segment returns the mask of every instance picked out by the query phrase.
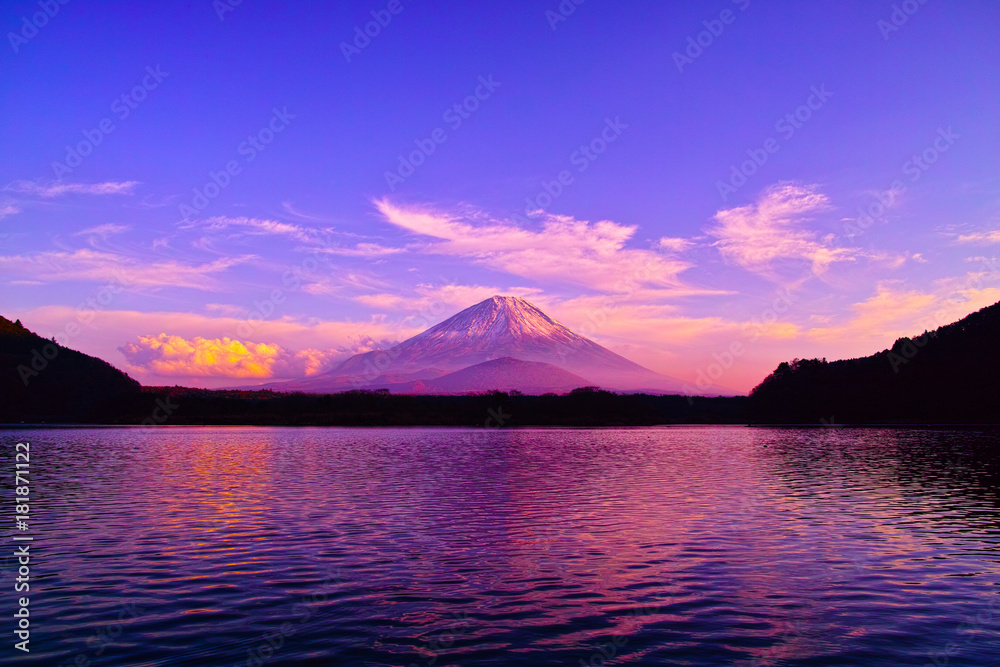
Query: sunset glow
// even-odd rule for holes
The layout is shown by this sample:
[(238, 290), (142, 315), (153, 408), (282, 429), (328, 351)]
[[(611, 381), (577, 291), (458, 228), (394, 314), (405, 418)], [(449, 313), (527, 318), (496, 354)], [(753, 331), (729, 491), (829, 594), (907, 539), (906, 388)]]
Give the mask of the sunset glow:
[[(1000, 299), (1000, 196), (994, 166), (1000, 143), (998, 89), (967, 82), (991, 78), (998, 47), (987, 22), (962, 18), (970, 9), (928, 5), (899, 32), (879, 29), (882, 7), (770, 7), (735, 3), (736, 21), (695, 59), (676, 58), (705, 19), (699, 7), (648, 5), (645, 20), (619, 24), (613, 7), (588, 6), (563, 21), (510, 22), (502, 8), (458, 8), (446, 20), (424, 8), (408, 8), (370, 45), (346, 58), (338, 46), (356, 23), (348, 9), (330, 9), (322, 23), (298, 6), (266, 20), (281, 36), (282, 61), (269, 61), (247, 37), (265, 21), (254, 10), (161, 12), (149, 19), (197, 33), (176, 46), (132, 40), (130, 59), (110, 57), (112, 46), (129, 33), (128, 18), (85, 7), (68, 10), (19, 51), (6, 83), (9, 122), (0, 129), (0, 279), (5, 286), (4, 314), (47, 337), (115, 364), (146, 384), (229, 386), (316, 374), (354, 353), (400, 341), (496, 293), (524, 297), (567, 326), (643, 366), (693, 383), (709, 376), (719, 385), (747, 392), (781, 361), (796, 357), (850, 358), (885, 349), (896, 339), (950, 322)], [(418, 70), (402, 64), (420, 49), (421, 58), (452, 58), (446, 39), (424, 54), (425, 39), (466, 30), (478, 45), (446, 68)], [(531, 56), (512, 54), (501, 43), (533, 43)], [(930, 40), (939, 43), (933, 68), (923, 67)], [(782, 63), (784, 80), (776, 81), (768, 60)], [(204, 66), (224, 57), (226, 70)]]

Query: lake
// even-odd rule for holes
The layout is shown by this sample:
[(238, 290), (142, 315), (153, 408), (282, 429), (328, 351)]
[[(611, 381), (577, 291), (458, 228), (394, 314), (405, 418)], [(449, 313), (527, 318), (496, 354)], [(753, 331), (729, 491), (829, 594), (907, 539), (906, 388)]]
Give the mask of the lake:
[(732, 427), (480, 430), (452, 429), (180, 428), (2, 430), (4, 502), (13, 510), (14, 443), (31, 443), (31, 570), (31, 654), (14, 650), (13, 519), (10, 512), (3, 560), (2, 663), (53, 665), (634, 665), (1000, 665), (1000, 507), (997, 471), (1000, 436), (967, 431), (879, 429), (775, 429)]

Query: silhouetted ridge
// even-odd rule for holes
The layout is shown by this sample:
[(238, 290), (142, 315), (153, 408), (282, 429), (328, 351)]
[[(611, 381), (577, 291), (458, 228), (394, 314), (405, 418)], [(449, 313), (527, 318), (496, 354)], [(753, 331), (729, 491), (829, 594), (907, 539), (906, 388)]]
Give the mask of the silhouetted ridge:
[(834, 421), (838, 423), (943, 423), (1000, 424), (1000, 307), (999, 303), (983, 309), (956, 322), (915, 338), (900, 338), (888, 349), (868, 357), (831, 362), (815, 359), (784, 362), (751, 392), (749, 405), (754, 421), (765, 423), (820, 423)]
[(16, 322), (0, 317), (0, 417), (0, 421), (73, 420), (90, 421), (102, 418), (118, 409), (115, 402), (124, 397), (139, 394), (140, 384), (104, 361), (67, 348), (38, 336)]

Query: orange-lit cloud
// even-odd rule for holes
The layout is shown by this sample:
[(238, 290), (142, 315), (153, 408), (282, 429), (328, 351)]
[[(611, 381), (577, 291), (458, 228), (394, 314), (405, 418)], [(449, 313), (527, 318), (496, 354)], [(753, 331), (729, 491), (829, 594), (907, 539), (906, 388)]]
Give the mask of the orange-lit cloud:
[(1000, 230), (995, 230), (991, 231), (970, 233), (970, 234), (961, 235), (956, 239), (960, 243), (964, 243), (984, 245), (1000, 243)]
[(276, 344), (246, 342), (227, 338), (208, 339), (197, 337), (189, 340), (179, 336), (162, 334), (139, 336), (138, 341), (120, 347), (129, 367), (164, 376), (221, 376), (235, 378), (291, 378), (315, 375), (328, 367), (330, 361), (343, 355), (336, 351), (310, 349), (292, 352)]
[(964, 281), (949, 280), (940, 282), (938, 289), (932, 292), (902, 289), (898, 284), (890, 282), (878, 284), (876, 295), (852, 306), (853, 317), (839, 325), (808, 329), (807, 336), (828, 342), (845, 340), (870, 341), (868, 347), (875, 345), (866, 355), (889, 346), (897, 337), (918, 335), (927, 330), (932, 330), (958, 320), (973, 312), (1000, 301), (1000, 287), (979, 287), (974, 274), (970, 274)]

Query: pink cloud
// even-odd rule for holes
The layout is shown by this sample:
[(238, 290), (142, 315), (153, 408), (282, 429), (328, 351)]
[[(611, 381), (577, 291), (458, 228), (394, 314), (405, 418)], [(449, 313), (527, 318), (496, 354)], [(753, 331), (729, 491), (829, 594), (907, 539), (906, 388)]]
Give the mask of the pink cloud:
[(202, 290), (214, 289), (218, 286), (210, 277), (253, 258), (247, 255), (229, 258), (221, 258), (209, 263), (194, 265), (171, 260), (156, 262), (146, 262), (121, 254), (85, 249), (70, 251), (47, 251), (29, 255), (0, 256), (0, 272), (27, 275), (40, 282), (89, 281), (111, 283), (127, 288), (140, 288), (170, 286)]
[(774, 267), (776, 260), (800, 260), (809, 263), (813, 274), (823, 274), (832, 263), (854, 261), (858, 255), (857, 249), (833, 247), (831, 237), (819, 240), (818, 233), (802, 228), (802, 224), (812, 215), (830, 208), (827, 196), (817, 192), (815, 188), (785, 183), (769, 188), (758, 200), (756, 204), (720, 211), (715, 216), (716, 225), (706, 231), (718, 240), (715, 244), (726, 261), (780, 283)]
[(695, 289), (684, 285), (679, 278), (680, 273), (691, 267), (690, 263), (649, 250), (629, 249), (624, 246), (635, 234), (637, 228), (608, 221), (588, 222), (566, 216), (548, 215), (542, 220), (540, 231), (524, 229), (511, 223), (482, 215), (470, 216), (476, 222), (448, 213), (440, 213), (418, 208), (397, 206), (386, 200), (378, 200), (375, 205), (390, 223), (414, 233), (436, 239), (422, 247), (422, 252), (466, 258), (489, 268), (536, 280), (547, 280), (609, 292), (625, 292), (640, 286), (674, 288), (689, 294)]
[(139, 183), (135, 181), (91, 183), (42, 183), (23, 180), (18, 180), (6, 186), (5, 190), (47, 198), (54, 198), (72, 194), (97, 195), (130, 195)]

